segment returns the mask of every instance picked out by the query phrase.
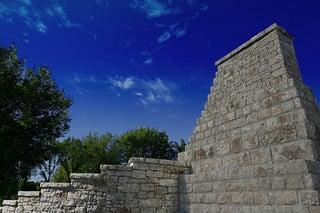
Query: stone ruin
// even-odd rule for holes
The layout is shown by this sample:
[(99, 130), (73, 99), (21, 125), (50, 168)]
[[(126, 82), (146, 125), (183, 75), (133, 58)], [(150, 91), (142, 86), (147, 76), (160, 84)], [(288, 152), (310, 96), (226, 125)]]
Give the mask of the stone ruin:
[(151, 213), (155, 212), (172, 213), (176, 212), (219, 213), (241, 212), (246, 213), (282, 212), (295, 213), (320, 213), (320, 113), (314, 97), (309, 87), (303, 84), (298, 67), (291, 36), (282, 28), (273, 24), (215, 63), (218, 69), (210, 94), (185, 151), (179, 154), (179, 161), (139, 158), (131, 158), (127, 165), (101, 165), (101, 174), (71, 174), (71, 183), (40, 183), (41, 191), (19, 191), (17, 200), (4, 200), (2, 209), (2, 213), (19, 212), (86, 212)]

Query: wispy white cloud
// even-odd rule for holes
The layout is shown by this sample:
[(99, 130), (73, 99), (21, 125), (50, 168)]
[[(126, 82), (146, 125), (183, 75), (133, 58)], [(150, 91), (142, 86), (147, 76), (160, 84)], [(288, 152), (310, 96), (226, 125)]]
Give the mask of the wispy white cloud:
[(147, 58), (144, 62), (144, 64), (145, 64), (149, 65), (153, 63), (153, 58), (149, 58), (151, 57)]
[[(203, 3), (198, 0), (186, 0), (186, 4), (195, 11), (194, 15), (186, 17), (177, 22), (167, 25), (169, 24), (159, 23), (161, 22), (156, 22), (156, 27), (160, 29), (161, 29), (162, 33), (158, 36), (157, 41), (158, 44), (160, 44), (168, 41), (173, 38), (180, 38), (184, 36), (188, 33), (188, 28), (189, 22), (196, 20), (200, 13), (206, 11), (208, 8), (207, 4)], [(172, 0), (168, 0), (168, 5), (170, 5), (171, 7)]]
[(77, 83), (81, 83), (82, 82), (79, 76), (80, 75), (75, 74), (73, 77), (72, 81)]
[(165, 42), (175, 37), (176, 38), (180, 38), (186, 35), (187, 33), (187, 20), (186, 22), (180, 23), (176, 23), (171, 25), (158, 37), (157, 42), (160, 44)]
[(47, 33), (48, 28), (45, 24), (41, 22), (38, 22), (35, 24), (35, 28), (37, 31), (42, 33), (45, 34)]
[(143, 97), (143, 94), (140, 92), (136, 92), (134, 93), (136, 96)]
[(77, 93), (81, 95), (85, 95), (91, 93), (95, 85), (103, 85), (108, 86), (108, 88), (115, 92), (115, 93), (119, 98), (123, 94), (129, 94), (137, 97), (137, 100), (144, 105), (159, 104), (164, 103), (169, 104), (175, 102), (175, 97), (174, 93), (176, 92), (177, 86), (174, 82), (158, 78), (153, 79), (147, 78), (140, 78), (132, 76), (109, 76), (106, 78), (99, 78), (93, 75), (87, 76), (82, 75), (78, 74), (74, 74), (72, 78), (68, 81), (74, 88)]
[(166, 31), (158, 37), (158, 43), (162, 43), (170, 39), (171, 35), (172, 34), (168, 31)]
[(68, 82), (74, 89), (78, 94), (82, 95), (86, 95), (91, 93), (92, 92), (88, 87), (87, 88), (88, 84), (93, 84), (98, 83), (98, 81), (95, 76), (92, 75), (90, 76), (89, 77), (78, 74), (74, 74), (72, 78), (68, 80)]
[(77, 93), (81, 95), (86, 95), (90, 93), (90, 91), (85, 89), (79, 85), (74, 85), (74, 87)]
[(122, 77), (116, 76), (115, 78), (109, 77), (109, 82), (113, 89), (117, 89), (122, 91), (129, 90), (136, 96), (137, 96), (140, 102), (145, 105), (153, 104), (166, 103), (174, 103), (174, 96), (173, 94), (176, 88), (176, 84), (172, 82), (163, 80), (159, 78), (154, 79), (145, 79), (129, 76), (131, 77)]
[(192, 7), (194, 4), (196, 0), (187, 0), (189, 6)]
[(22, 0), (20, 1), (26, 5), (29, 5), (33, 2), (30, 0)]
[(181, 10), (178, 8), (174, 8), (170, 7), (171, 1), (166, 2), (168, 3), (163, 3), (163, 1), (155, 0), (134, 0), (131, 2), (131, 6), (132, 8), (144, 13), (147, 17), (148, 18), (156, 18), (167, 15), (181, 13)]
[(116, 76), (115, 78), (111, 77), (109, 77), (109, 81), (114, 88), (118, 88), (124, 90), (130, 89), (131, 88), (135, 86), (135, 82), (133, 77), (127, 77), (125, 78)]
[(209, 8), (208, 5), (204, 5), (206, 4), (202, 5), (200, 9), (203, 11), (209, 10), (207, 9)]
[(176, 86), (173, 82), (166, 81), (159, 79), (161, 78), (157, 78), (154, 80), (142, 80), (142, 87), (145, 91), (145, 92), (142, 97), (141, 95), (140, 101), (145, 105), (149, 104), (162, 103), (172, 103), (174, 102), (174, 98), (173, 91), (175, 90)]
[(184, 27), (178, 27), (175, 29), (174, 30), (174, 34), (176, 38), (179, 38), (184, 36), (185, 34), (186, 36), (187, 30), (187, 24), (185, 24)]
[(79, 27), (80, 25), (71, 21), (67, 15), (64, 8), (62, 4), (57, 0), (48, 1), (44, 8), (37, 0), (37, 4), (32, 0), (11, 0), (9, 1), (4, 1), (0, 2), (0, 20), (4, 21), (8, 23), (19, 22), (21, 21), (28, 27), (32, 30), (39, 32), (43, 34), (47, 34), (49, 27), (48, 28), (49, 22), (53, 22), (59, 27), (64, 28), (75, 27)]
[(88, 81), (92, 83), (96, 83), (97, 81), (96, 77), (92, 75), (88, 78)]
[(51, 17), (55, 19), (58, 19), (58, 21), (57, 21), (59, 26), (62, 27), (70, 28), (71, 27), (80, 27), (80, 25), (76, 23), (73, 23), (68, 17), (63, 6), (61, 4), (57, 3), (56, 2), (53, 6), (48, 8), (47, 10), (47, 14)]

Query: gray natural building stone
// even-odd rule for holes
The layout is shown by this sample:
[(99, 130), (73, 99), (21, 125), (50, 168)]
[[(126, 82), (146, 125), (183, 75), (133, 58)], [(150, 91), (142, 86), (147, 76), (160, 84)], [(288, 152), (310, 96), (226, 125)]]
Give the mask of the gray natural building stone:
[(180, 212), (320, 212), (319, 175), (320, 114), (311, 90), (303, 84), (299, 70), (292, 42), (292, 38), (285, 30), (274, 24), (216, 62), (218, 71), (213, 83), (205, 108), (202, 112), (185, 153), (179, 155), (180, 160), (191, 164), (194, 173), (180, 177)]
[(253, 213), (271, 212), (306, 213), (320, 213), (320, 145), (320, 116), (319, 109), (310, 89), (303, 84), (298, 67), (291, 36), (279, 26), (275, 23), (215, 63), (218, 69), (207, 101), (184, 153), (179, 153), (179, 161), (139, 158), (131, 158), (127, 165), (101, 165), (101, 174), (71, 174), (71, 183), (41, 183), (41, 192), (18, 192), (18, 200), (4, 200), (2, 209), (2, 213), (17, 212), (112, 212), (127, 213), (144, 212), (151, 213), (155, 212), (228, 213), (236, 212)]

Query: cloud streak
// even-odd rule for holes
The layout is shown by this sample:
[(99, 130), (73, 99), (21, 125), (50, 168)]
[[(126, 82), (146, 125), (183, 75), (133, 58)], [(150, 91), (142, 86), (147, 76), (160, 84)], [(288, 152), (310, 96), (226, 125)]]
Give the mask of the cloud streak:
[(89, 76), (85, 76), (78, 74), (74, 74), (72, 78), (67, 81), (74, 89), (77, 93), (81, 95), (85, 95), (89, 94), (93, 92), (91, 87), (88, 87), (99, 83), (104, 83), (107, 81), (102, 81), (98, 79), (94, 76), (93, 75)]
[(173, 37), (178, 38), (180, 38), (186, 35), (187, 33), (187, 22), (186, 22), (182, 24), (177, 23), (172, 25), (167, 29), (158, 37), (157, 42), (160, 44), (165, 42), (169, 40)]
[(168, 31), (165, 31), (164, 33), (160, 35), (158, 39), (158, 43), (162, 43), (170, 39), (171, 35), (172, 34)]
[(163, 16), (172, 14), (176, 14), (181, 13), (181, 10), (178, 8), (171, 8), (170, 6), (170, 2), (172, 1), (168, 1), (166, 4), (158, 0), (133, 0), (131, 3), (131, 8), (139, 11), (145, 14), (147, 18), (157, 18)]
[(7, 23), (20, 22), (22, 21), (26, 26), (32, 30), (43, 34), (47, 34), (49, 29), (49, 22), (55, 23), (58, 27), (62, 28), (79, 27), (80, 25), (72, 22), (67, 15), (62, 4), (58, 0), (54, 0), (47, 2), (45, 6), (41, 5), (38, 1), (36, 5), (32, 0), (12, 0), (0, 2), (0, 20), (4, 21)]
[(139, 100), (143, 105), (155, 104), (166, 103), (173, 103), (175, 99), (173, 94), (177, 86), (172, 82), (163, 80), (159, 78), (153, 79), (143, 79), (131, 76), (127, 77), (121, 77), (117, 76), (115, 77), (109, 77), (109, 83), (113, 89), (122, 91), (126, 91), (130, 90)]
[(151, 57), (147, 58), (144, 62), (144, 64), (151, 65), (153, 62), (153, 58), (149, 58)]
[(141, 85), (144, 90), (144, 93), (140, 93), (144, 96), (141, 96), (140, 100), (144, 105), (160, 103), (162, 102), (165, 103), (173, 103), (174, 101), (174, 97), (173, 93), (176, 87), (176, 85), (172, 82), (162, 80), (159, 78), (154, 79), (156, 80), (142, 80), (142, 85)]
[(123, 90), (127, 90), (134, 87), (135, 85), (135, 81), (133, 77), (125, 77), (127, 78), (119, 77), (117, 76), (116, 78), (110, 77), (109, 76), (109, 81), (111, 85), (115, 88)]
[(174, 94), (178, 86), (173, 82), (158, 78), (153, 79), (145, 78), (140, 78), (132, 76), (110, 76), (104, 79), (98, 78), (94, 76), (86, 76), (75, 74), (69, 82), (74, 88), (77, 93), (81, 95), (86, 95), (92, 92), (86, 88), (93, 88), (93, 85), (106, 85), (110, 89), (115, 92), (117, 96), (121, 97), (121, 94), (125, 94), (134, 95), (141, 104), (146, 105), (165, 104), (169, 104), (173, 103), (176, 99)]

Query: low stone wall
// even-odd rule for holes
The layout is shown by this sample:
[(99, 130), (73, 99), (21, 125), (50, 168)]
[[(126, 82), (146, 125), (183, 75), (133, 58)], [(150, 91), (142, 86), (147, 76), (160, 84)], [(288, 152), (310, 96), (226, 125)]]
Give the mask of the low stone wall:
[(35, 204), (39, 203), (40, 201), (40, 191), (19, 191), (18, 194), (18, 205), (15, 212), (31, 212), (35, 210)]
[(131, 158), (127, 165), (101, 165), (101, 173), (93, 174), (91, 173), (71, 174), (71, 183), (40, 183), (41, 191), (31, 192), (18, 192), (18, 200), (5, 200), (3, 203), (3, 213), (16, 212), (116, 212), (146, 212), (150, 213), (155, 212), (177, 212), (179, 207), (179, 176), (189, 172), (189, 168), (186, 164), (175, 161), (141, 158)]
[(41, 210), (41, 212), (52, 212), (54, 206), (55, 213), (56, 212), (63, 212), (68, 206), (68, 193), (72, 191), (72, 187), (70, 183), (52, 183), (48, 182), (50, 183), (42, 183), (40, 184), (41, 192), (41, 196), (40, 201), (36, 206), (36, 210)]
[(0, 212), (14, 213), (16, 209), (18, 203), (17, 200), (4, 200), (2, 204), (3, 204), (3, 207), (2, 207)]

